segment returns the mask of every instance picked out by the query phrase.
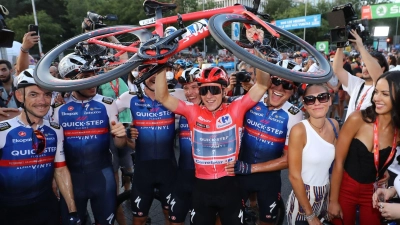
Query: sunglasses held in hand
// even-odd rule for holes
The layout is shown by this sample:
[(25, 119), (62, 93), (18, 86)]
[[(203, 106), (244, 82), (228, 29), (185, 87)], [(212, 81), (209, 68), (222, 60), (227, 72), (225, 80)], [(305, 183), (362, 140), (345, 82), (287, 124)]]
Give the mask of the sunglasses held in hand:
[(46, 145), (46, 139), (44, 134), (38, 130), (33, 130), (32, 135), (32, 147), (35, 151), (37, 155), (38, 155), (44, 152)]

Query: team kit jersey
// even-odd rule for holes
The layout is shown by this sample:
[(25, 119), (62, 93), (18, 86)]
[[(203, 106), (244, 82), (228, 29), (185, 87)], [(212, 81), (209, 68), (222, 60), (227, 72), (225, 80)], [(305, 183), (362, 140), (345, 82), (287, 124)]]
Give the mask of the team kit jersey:
[(292, 126), (299, 122), (303, 119), (303, 114), (297, 107), (286, 101), (281, 108), (275, 109), (269, 109), (264, 100), (267, 96), (265, 95), (259, 102), (246, 113), (244, 121), (244, 130), (243, 134), (240, 159), (248, 163), (255, 164), (269, 161), (281, 157), (284, 149), (287, 150), (289, 133)]
[(179, 164), (179, 169), (184, 170), (193, 170), (195, 169), (194, 162), (192, 154), (192, 145), (190, 131), (188, 122), (186, 118), (182, 116), (181, 116), (179, 120), (179, 142), (180, 150), (179, 161), (178, 166)]
[(91, 172), (111, 166), (111, 154), (109, 150), (110, 142), (109, 134), (111, 121), (118, 122), (118, 113), (116, 105), (112, 98), (105, 97), (97, 94), (91, 99), (82, 101), (75, 99), (72, 95), (66, 99), (66, 103), (56, 107), (53, 116), (51, 120), (59, 123), (64, 129), (65, 142), (64, 147), (66, 160), (68, 167), (71, 172)]
[(14, 118), (0, 123), (0, 186), (1, 190), (0, 195), (0, 204), (4, 206), (20, 206), (30, 204), (37, 201), (40, 201), (42, 197), (47, 197), (48, 193), (52, 193), (52, 183), (54, 172), (54, 168), (66, 167), (63, 149), (63, 129), (56, 123), (43, 120), (42, 124), (38, 125), (37, 130), (43, 133), (46, 139), (46, 145), (44, 151), (40, 154), (36, 154), (36, 148), (33, 143), (34, 134), (32, 128), (21, 121), (18, 116)]
[(209, 111), (203, 106), (196, 105), (188, 102), (180, 101), (175, 113), (180, 114), (186, 117), (188, 122), (191, 133), (191, 138), (193, 145), (192, 151), (196, 170), (196, 177), (202, 179), (217, 179), (228, 175), (225, 169), (227, 163), (237, 160), (240, 146), (240, 141), (242, 134), (243, 118), (245, 113), (256, 103), (247, 95), (235, 99), (231, 104), (222, 104), (220, 108), (214, 112)]

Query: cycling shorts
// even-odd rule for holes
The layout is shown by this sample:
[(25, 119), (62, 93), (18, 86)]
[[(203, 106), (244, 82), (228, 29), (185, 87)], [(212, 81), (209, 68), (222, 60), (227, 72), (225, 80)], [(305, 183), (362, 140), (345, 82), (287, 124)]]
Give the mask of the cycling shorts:
[(257, 201), (259, 208), (259, 219), (264, 222), (268, 223), (272, 223), (277, 219), (278, 209), (278, 201), (280, 201), (281, 183), (280, 171), (275, 171), (273, 172), (255, 173), (253, 174), (238, 176), (240, 183), (241, 189), (243, 193), (244, 202), (246, 202), (252, 192), (257, 194)]
[[(108, 167), (101, 170), (89, 173), (71, 173), (75, 203), (77, 208), (78, 215), (82, 222), (83, 225), (86, 217), (88, 199), (90, 199), (91, 208), (93, 212), (94, 217), (98, 224), (112, 224), (115, 219), (116, 207), (116, 202), (117, 188), (112, 167)], [(68, 224), (68, 208), (65, 201), (61, 195), (61, 215), (63, 224)]]
[(219, 216), (222, 224), (237, 225), (243, 225), (243, 212), (244, 206), (238, 182), (237, 177), (226, 176), (221, 178), (212, 180), (196, 179), (195, 182), (193, 192), (193, 207), (190, 213), (190, 222), (194, 225), (215, 224), (217, 213)]
[[(143, 217), (147, 216), (153, 200), (154, 198), (158, 197), (164, 210), (168, 210), (169, 206), (168, 203), (168, 199), (173, 187), (177, 169), (177, 164), (175, 159), (161, 159), (157, 160), (151, 160), (135, 162), (135, 167), (132, 183), (131, 205), (132, 211), (134, 217)], [(155, 196), (155, 189), (158, 189), (159, 196)]]
[(195, 170), (178, 170), (177, 176), (169, 202), (169, 220), (174, 223), (181, 223), (185, 222), (185, 219), (189, 211), (192, 207), (192, 194), (195, 177)]
[(53, 192), (49, 191), (44, 198), (34, 203), (22, 206), (8, 207), (4, 205), (0, 207), (0, 216), (1, 220), (0, 224), (5, 225), (52, 225), (59, 224), (60, 218), (59, 207), (57, 198)]

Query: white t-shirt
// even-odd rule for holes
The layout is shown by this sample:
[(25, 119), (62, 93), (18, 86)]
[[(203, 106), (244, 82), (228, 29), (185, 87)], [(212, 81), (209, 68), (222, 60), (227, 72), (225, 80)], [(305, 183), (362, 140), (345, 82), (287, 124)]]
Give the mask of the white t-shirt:
[[(362, 85), (365, 81), (362, 79), (358, 77), (354, 76), (349, 73), (347, 73), (348, 79), (348, 86), (342, 85), (343, 88), (350, 96), (347, 112), (345, 120), (349, 117), (350, 114), (356, 110), (356, 104), (358, 107), (358, 104), (362, 101), (361, 107), (360, 110), (366, 108), (371, 105), (371, 99), (374, 88), (372, 85), (364, 85), (363, 89), (360, 94), (357, 101), (357, 105), (356, 102), (357, 96)], [(363, 101), (362, 100), (364, 95), (365, 95), (365, 97)]]
[(318, 67), (317, 63), (313, 63), (310, 67), (308, 71), (306, 72), (315, 72), (319, 70), (319, 65)]

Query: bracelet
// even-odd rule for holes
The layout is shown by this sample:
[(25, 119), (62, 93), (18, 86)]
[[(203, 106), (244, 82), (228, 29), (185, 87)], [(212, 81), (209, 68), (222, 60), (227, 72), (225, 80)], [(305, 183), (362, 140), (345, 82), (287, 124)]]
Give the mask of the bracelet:
[[(399, 197), (397, 191), (396, 191), (394, 196), (391, 198), (398, 198)], [(387, 188), (389, 189), (394, 188), (394, 186), (390, 186), (390, 187)]]
[(306, 215), (307, 222), (308, 221), (309, 221), (313, 220), (316, 216), (314, 212), (312, 214), (308, 215)]
[(21, 49), (21, 52), (25, 53), (29, 53), (29, 50), (25, 50), (21, 45), (20, 51)]

